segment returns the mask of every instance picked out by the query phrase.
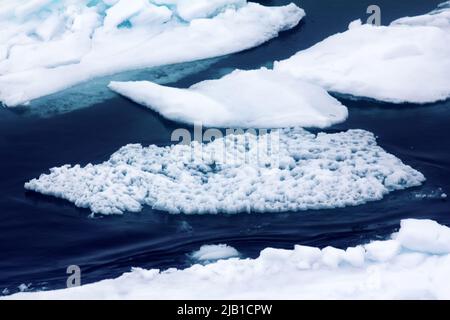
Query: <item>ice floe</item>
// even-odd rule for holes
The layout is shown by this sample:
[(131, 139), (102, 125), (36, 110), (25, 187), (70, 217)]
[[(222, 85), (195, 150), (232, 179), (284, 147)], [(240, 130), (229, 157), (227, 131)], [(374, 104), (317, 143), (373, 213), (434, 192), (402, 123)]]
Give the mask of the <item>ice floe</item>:
[(429, 220), (408, 219), (401, 221), (400, 231), (392, 235), (391, 239), (348, 248), (344, 250), (332, 247), (322, 249), (298, 245), (291, 250), (267, 248), (262, 251), (257, 259), (242, 259), (234, 258), (205, 265), (197, 264), (185, 269), (151, 270), (135, 268), (116, 279), (105, 280), (79, 287), (45, 292), (19, 293), (4, 298), (17, 299), (450, 299), (450, 228)]
[(191, 124), (200, 123), (206, 126), (213, 127), (274, 128), (300, 126), (305, 127), (326, 127), (345, 120), (348, 115), (347, 108), (331, 96), (321, 87), (296, 79), (288, 74), (277, 72), (264, 68), (257, 70), (245, 71), (237, 70), (218, 80), (211, 80), (200, 82), (187, 89), (170, 88), (147, 81), (125, 82), (113, 82), (108, 86), (114, 91), (150, 108), (165, 117), (172, 120)]
[(191, 258), (199, 262), (209, 262), (237, 257), (241, 254), (234, 248), (225, 244), (220, 244), (218, 245), (204, 245), (200, 247), (200, 249), (194, 252), (190, 256)]
[(351, 23), (348, 31), (334, 35), (286, 60), (275, 63), (275, 70), (288, 72), (297, 78), (317, 84), (333, 92), (397, 103), (409, 102), (414, 103), (429, 103), (450, 98), (450, 7), (447, 3), (431, 13), (416, 17), (408, 17), (397, 20), (386, 26), (363, 25), (360, 20)]
[(127, 211), (136, 212), (142, 210), (143, 205), (173, 213), (199, 213), (278, 212), (351, 206), (381, 199), (390, 192), (420, 185), (425, 180), (424, 176), (378, 146), (372, 133), (362, 130), (352, 130), (332, 134), (320, 133), (316, 135), (299, 128), (272, 131), (268, 133), (256, 135), (250, 132), (243, 134), (229, 134), (210, 143), (199, 143), (195, 141), (187, 145), (181, 144), (163, 147), (153, 145), (146, 147), (136, 144), (127, 145), (112, 155), (108, 161), (96, 165), (90, 164), (84, 167), (67, 165), (51, 169), (49, 174), (45, 174), (25, 184), (26, 189), (69, 200), (79, 207), (88, 208), (94, 213), (109, 214), (119, 214)]
[(410, 17), (406, 17), (395, 20), (391, 25), (398, 25), (421, 26), (434, 26), (442, 29), (446, 29), (450, 31), (450, 0), (439, 5), (437, 9), (428, 14)]
[(0, 3), (1, 32), (0, 39), (0, 101), (9, 106), (24, 104), (34, 99), (54, 93), (96, 77), (100, 77), (130, 70), (191, 61), (229, 54), (256, 46), (277, 36), (279, 32), (294, 27), (304, 15), (304, 11), (293, 4), (279, 7), (267, 7), (251, 2), (232, 0), (178, 0), (142, 0), (128, 1), (124, 0), (82, 1), (63, 0), (59, 1), (29, 1), (16, 0)]

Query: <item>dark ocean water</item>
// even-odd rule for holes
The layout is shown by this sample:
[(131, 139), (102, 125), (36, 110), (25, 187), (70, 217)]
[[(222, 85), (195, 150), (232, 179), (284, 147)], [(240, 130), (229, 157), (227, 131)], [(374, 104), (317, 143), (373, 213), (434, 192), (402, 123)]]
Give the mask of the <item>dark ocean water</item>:
[[(400, 220), (404, 218), (430, 218), (450, 226), (450, 202), (438, 196), (450, 192), (450, 101), (423, 106), (411, 105), (395, 105), (370, 101), (339, 99), (349, 107), (350, 116), (347, 122), (325, 130), (331, 132), (357, 128), (365, 129), (375, 133), (381, 146), (424, 174), (428, 180), (424, 186), (390, 194), (383, 200), (356, 207), (338, 209), (274, 214), (198, 215), (172, 215), (146, 208), (139, 214), (129, 213), (119, 216), (89, 218), (90, 211), (77, 208), (68, 202), (24, 191), (23, 184), (54, 166), (102, 162), (123, 145), (133, 143), (165, 145), (170, 144), (170, 132), (181, 125), (163, 119), (154, 113), (118, 96), (114, 96), (107, 101), (69, 112), (42, 116), (28, 108), (0, 109), (0, 292), (5, 288), (14, 293), (21, 283), (30, 284), (33, 289), (52, 289), (65, 287), (67, 266), (74, 264), (81, 266), (83, 283), (114, 277), (130, 270), (132, 266), (150, 268), (186, 267), (190, 264), (187, 254), (205, 244), (225, 243), (235, 247), (246, 257), (256, 257), (264, 247), (292, 248), (294, 244), (345, 247), (385, 237), (398, 228)], [(216, 78), (235, 68), (250, 69), (266, 65), (274, 60), (287, 58), (299, 50), (306, 48), (332, 34), (345, 30), (349, 22), (357, 18), (367, 19), (366, 9), (369, 4), (377, 3), (382, 8), (382, 23), (386, 24), (399, 17), (425, 13), (435, 8), (440, 1), (423, 0), (367, 1), (304, 0), (296, 2), (307, 11), (307, 17), (298, 27), (257, 48), (219, 59), (207, 61), (203, 67), (181, 79), (177, 79), (169, 85), (184, 87), (205, 79)], [(170, 68), (150, 70), (146, 76), (150, 78), (174, 71)], [(69, 109), (77, 109), (77, 104), (72, 95), (71, 100), (59, 101)], [(51, 113), (53, 106), (42, 104), (39, 108), (45, 113)], [(259, 1), (267, 5), (285, 4), (290, 1)], [(64, 92), (54, 99), (64, 99)]]

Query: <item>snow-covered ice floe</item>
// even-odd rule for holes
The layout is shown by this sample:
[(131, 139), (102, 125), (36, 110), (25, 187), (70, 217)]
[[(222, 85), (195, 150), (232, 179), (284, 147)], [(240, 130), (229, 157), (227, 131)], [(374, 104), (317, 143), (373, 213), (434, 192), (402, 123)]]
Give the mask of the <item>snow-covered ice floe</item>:
[(25, 104), (31, 100), (54, 93), (96, 77), (100, 77), (130, 70), (191, 61), (229, 54), (256, 46), (277, 36), (279, 32), (294, 27), (304, 15), (304, 11), (293, 4), (279, 7), (267, 7), (242, 0), (132, 0), (75, 1), (71, 0), (52, 1), (48, 0), (28, 1), (15, 0), (1, 2), (0, 8), (0, 101), (9, 106)]
[(429, 103), (450, 98), (450, 6), (448, 2), (437, 10), (421, 16), (404, 18), (394, 21), (388, 26), (362, 25), (360, 20), (350, 23), (348, 31), (334, 35), (286, 60), (275, 63), (274, 68), (279, 71), (289, 72), (296, 77), (319, 85), (330, 91), (389, 102), (400, 103), (406, 102), (417, 103)]
[(172, 120), (191, 124), (198, 123), (211, 127), (275, 128), (299, 126), (306, 127), (326, 127), (345, 120), (348, 115), (347, 108), (320, 87), (297, 79), (287, 74), (263, 68), (258, 70), (244, 71), (236, 70), (220, 79), (204, 81), (196, 84), (187, 89), (170, 88), (147, 81), (125, 82), (113, 82), (108, 86), (114, 91), (150, 108), (165, 117)]
[(357, 205), (380, 199), (389, 192), (419, 185), (425, 180), (424, 176), (378, 146), (372, 133), (362, 130), (352, 130), (332, 134), (320, 133), (316, 135), (299, 128), (277, 130), (258, 135), (248, 132), (244, 134), (231, 134), (202, 145), (195, 141), (186, 146), (181, 144), (163, 147), (153, 145), (146, 147), (136, 144), (127, 145), (112, 155), (108, 161), (95, 165), (90, 164), (84, 167), (67, 165), (51, 169), (49, 174), (45, 174), (24, 184), (26, 189), (65, 199), (82, 208), (89, 208), (93, 213), (110, 214), (119, 214), (125, 211), (137, 212), (142, 210), (143, 205), (173, 213), (195, 213), (284, 212), (294, 210), (323, 209)]
[(20, 293), (4, 298), (17, 299), (450, 299), (450, 229), (431, 220), (402, 219), (399, 232), (392, 235), (390, 239), (376, 241), (343, 250), (332, 247), (320, 248), (297, 245), (291, 250), (265, 248), (256, 259), (242, 259), (234, 258), (205, 265), (196, 264), (186, 269), (170, 269), (165, 271), (135, 268), (116, 279), (105, 280), (79, 287), (45, 292)]

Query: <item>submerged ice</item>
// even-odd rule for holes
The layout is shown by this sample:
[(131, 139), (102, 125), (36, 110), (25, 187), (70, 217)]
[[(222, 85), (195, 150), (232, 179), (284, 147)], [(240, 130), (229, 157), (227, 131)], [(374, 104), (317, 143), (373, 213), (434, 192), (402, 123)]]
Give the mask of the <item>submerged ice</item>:
[(450, 299), (450, 228), (430, 220), (402, 219), (399, 232), (393, 234), (390, 239), (374, 241), (370, 243), (342, 249), (332, 247), (320, 248), (298, 245), (291, 250), (267, 248), (262, 251), (257, 259), (242, 259), (234, 258), (205, 265), (196, 264), (186, 269), (170, 269), (165, 271), (136, 268), (116, 279), (105, 280), (75, 288), (43, 292), (19, 293), (6, 298), (15, 299)]
[(0, 4), (0, 84), (0, 101), (9, 106), (16, 106), (59, 91), (94, 78), (131, 70), (203, 59), (232, 53), (256, 46), (277, 36), (279, 32), (294, 27), (304, 15), (304, 11), (293, 4), (280, 7), (266, 7), (255, 3), (233, 0), (140, 0), (128, 1), (124, 0), (82, 1), (63, 0), (59, 1), (29, 1), (13, 0)]
[(111, 81), (143, 80), (150, 81), (160, 84), (174, 83), (192, 74), (205, 70), (221, 59), (221, 57), (209, 59), (163, 66), (134, 70), (103, 77), (96, 78), (71, 87), (62, 91), (34, 100), (27, 106), (11, 108), (10, 110), (14, 112), (18, 112), (24, 115), (29, 115), (43, 117), (47, 117), (56, 115), (91, 106), (112, 99), (118, 95), (107, 87)]
[(334, 35), (308, 49), (299, 52), (291, 58), (275, 64), (275, 70), (288, 72), (297, 78), (317, 84), (330, 91), (389, 102), (400, 103), (406, 102), (417, 103), (429, 103), (450, 98), (450, 6), (447, 2), (437, 10), (421, 16), (403, 18), (395, 21), (388, 26), (361, 25), (361, 21), (356, 21), (350, 24), (348, 31)]
[(307, 127), (326, 127), (344, 121), (348, 114), (347, 108), (320, 87), (297, 79), (287, 74), (263, 68), (258, 70), (244, 71), (236, 70), (220, 79), (204, 81), (196, 84), (187, 89), (170, 88), (147, 81), (131, 82), (113, 82), (108, 86), (114, 91), (150, 108), (165, 117), (172, 120), (191, 124), (200, 123), (210, 127), (277, 128), (298, 126)]
[(316, 135), (299, 128), (277, 130), (260, 136), (250, 133), (229, 135), (204, 144), (193, 142), (189, 145), (155, 146), (144, 147), (134, 144), (125, 146), (111, 156), (108, 161), (96, 165), (90, 164), (84, 167), (67, 165), (51, 169), (49, 174), (45, 174), (25, 184), (26, 189), (69, 200), (79, 207), (88, 208), (94, 213), (109, 214), (119, 214), (126, 211), (137, 212), (147, 205), (154, 209), (177, 213), (200, 213), (279, 212), (352, 206), (380, 199), (390, 192), (420, 185), (425, 180), (424, 176), (378, 146), (374, 135), (364, 130), (352, 130), (332, 134), (320, 133)]

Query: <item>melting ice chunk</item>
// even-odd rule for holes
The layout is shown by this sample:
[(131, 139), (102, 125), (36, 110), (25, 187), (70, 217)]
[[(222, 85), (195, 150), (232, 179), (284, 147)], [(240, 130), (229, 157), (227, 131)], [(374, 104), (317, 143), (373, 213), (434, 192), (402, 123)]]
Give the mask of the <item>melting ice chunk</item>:
[(234, 248), (225, 244), (220, 244), (218, 245), (204, 245), (200, 247), (200, 249), (194, 252), (190, 255), (192, 259), (196, 260), (198, 262), (205, 262), (209, 263), (215, 261), (223, 259), (227, 259), (237, 257), (241, 254)]
[(169, 119), (190, 124), (201, 123), (206, 126), (214, 127), (275, 128), (295, 126), (310, 127), (324, 127), (344, 121), (348, 116), (347, 108), (331, 96), (321, 87), (296, 79), (288, 74), (277, 72), (263, 68), (259, 70), (245, 71), (238, 70), (218, 80), (205, 81), (194, 85), (188, 89), (180, 89), (167, 87), (146, 81), (134, 82), (112, 82), (109, 86), (112, 90), (152, 109)]

